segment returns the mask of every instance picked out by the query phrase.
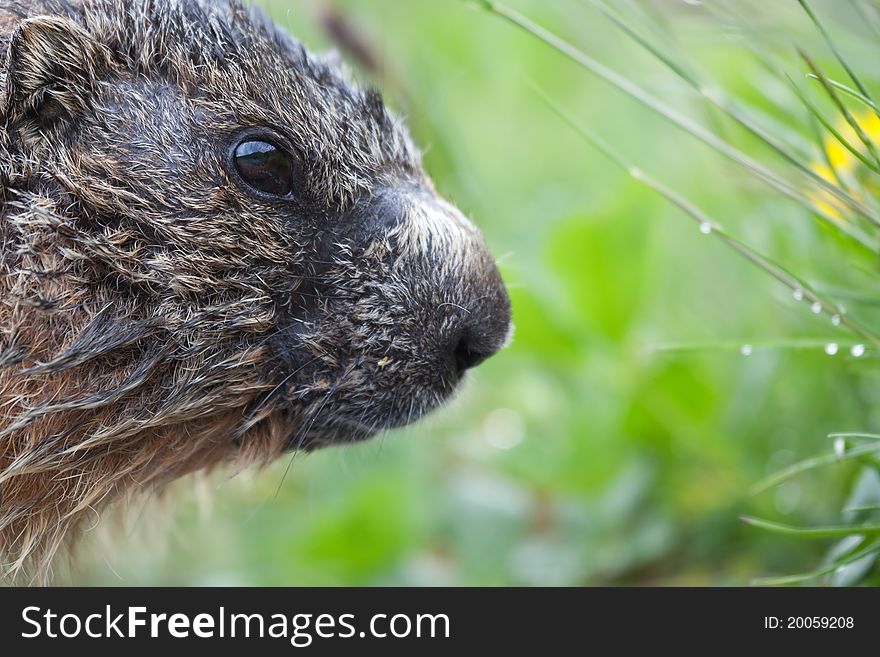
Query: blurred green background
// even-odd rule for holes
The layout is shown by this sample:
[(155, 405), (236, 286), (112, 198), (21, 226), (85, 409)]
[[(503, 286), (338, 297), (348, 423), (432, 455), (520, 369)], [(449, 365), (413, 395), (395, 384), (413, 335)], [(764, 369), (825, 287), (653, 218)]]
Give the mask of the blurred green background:
[[(406, 115), (439, 189), (478, 223), (501, 264), (512, 295), (516, 333), (511, 347), (478, 369), (456, 401), (415, 426), (383, 435), (367, 444), (286, 459), (261, 472), (217, 473), (199, 485), (183, 481), (166, 512), (137, 514), (128, 537), (81, 548), (85, 561), (69, 576), (72, 581), (107, 584), (404, 585), (739, 585), (756, 576), (810, 569), (820, 561), (830, 543), (786, 540), (740, 523), (738, 516), (748, 513), (792, 524), (833, 524), (857, 469), (844, 463), (804, 475), (756, 496), (748, 488), (769, 473), (829, 447), (829, 431), (868, 430), (880, 424), (876, 367), (816, 348), (774, 348), (774, 339), (838, 340), (842, 331), (791, 298), (791, 292), (699, 230), (692, 221), (589, 147), (535, 94), (534, 85), (642, 167), (690, 198), (755, 247), (832, 284), (859, 275), (875, 291), (874, 272), (855, 272), (834, 236), (817, 228), (809, 214), (758, 187), (731, 164), (523, 32), (461, 0), (305, 0), (260, 3), (315, 50), (334, 47), (328, 26), (341, 20), (362, 39), (379, 65), (386, 100)], [(515, 7), (707, 125), (718, 121), (689, 90), (583, 1), (509, 0)], [(721, 85), (774, 115), (781, 87), (741, 45), (690, 2), (612, 2), (623, 14), (639, 6), (670, 26), (677, 48)], [(761, 28), (785, 37), (817, 40), (793, 1), (762, 5)], [(816, 4), (858, 34), (857, 19), (834, 2)], [(775, 162), (728, 125), (729, 137)], [(710, 348), (669, 351), (670, 344)], [(750, 356), (739, 353), (743, 343), (754, 345)], [(857, 34), (847, 48), (862, 48)]]

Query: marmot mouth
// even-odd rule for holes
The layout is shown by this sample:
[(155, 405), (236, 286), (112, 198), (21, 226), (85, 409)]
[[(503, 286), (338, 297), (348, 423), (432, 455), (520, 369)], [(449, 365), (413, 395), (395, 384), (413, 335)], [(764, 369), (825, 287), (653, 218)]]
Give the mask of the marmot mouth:
[(383, 404), (377, 400), (372, 408), (354, 410), (348, 409), (341, 411), (332, 407), (332, 401), (322, 410), (312, 410), (312, 417), (307, 413), (303, 421), (291, 434), (285, 446), (285, 451), (312, 451), (325, 447), (352, 444), (365, 441), (381, 433), (414, 424), (433, 411), (453, 398), (462, 387), (462, 378), (452, 388), (441, 392), (425, 390), (413, 397), (411, 401), (403, 402), (399, 399), (394, 399), (392, 405), (383, 408)]
[(309, 452), (326, 447), (351, 444), (365, 441), (387, 428), (383, 427), (369, 427), (353, 423), (336, 421), (333, 427), (312, 428), (301, 437), (298, 431), (293, 434), (285, 447), (286, 452), (297, 451)]

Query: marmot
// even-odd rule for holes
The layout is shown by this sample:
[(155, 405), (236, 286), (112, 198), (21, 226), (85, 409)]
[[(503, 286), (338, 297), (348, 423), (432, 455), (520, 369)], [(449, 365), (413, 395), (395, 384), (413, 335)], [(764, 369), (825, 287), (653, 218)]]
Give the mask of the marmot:
[(499, 273), (479, 231), (436, 192), (401, 121), (387, 111), (377, 91), (356, 87), (335, 57), (316, 57), (256, 9), (232, 0), (0, 0), (0, 525), (0, 552), (9, 570), (40, 568), (97, 508), (132, 491), (153, 490), (184, 474), (225, 463), (267, 463), (282, 453), (365, 439), (378, 430), (406, 424), (441, 404), (457, 387), (465, 371), (501, 349), (510, 331), (510, 303)]

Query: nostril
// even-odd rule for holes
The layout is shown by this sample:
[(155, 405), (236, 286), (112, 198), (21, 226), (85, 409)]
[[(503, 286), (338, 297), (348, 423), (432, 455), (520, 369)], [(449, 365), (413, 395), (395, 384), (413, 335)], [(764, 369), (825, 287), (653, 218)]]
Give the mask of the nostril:
[(454, 358), (457, 369), (461, 372), (474, 367), (488, 358), (491, 354), (479, 349), (470, 334), (466, 333), (458, 340), (453, 353)]

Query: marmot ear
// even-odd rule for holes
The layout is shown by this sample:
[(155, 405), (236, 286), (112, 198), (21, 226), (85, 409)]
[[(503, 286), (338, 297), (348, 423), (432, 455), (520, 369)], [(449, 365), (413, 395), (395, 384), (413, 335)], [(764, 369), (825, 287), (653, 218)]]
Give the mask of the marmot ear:
[(98, 75), (108, 62), (109, 57), (105, 48), (90, 38), (88, 34), (68, 19), (46, 16), (41, 16), (21, 21), (11, 36), (7, 62), (7, 86), (4, 112), (13, 123), (28, 116), (35, 118), (45, 126), (85, 108), (94, 90)]

